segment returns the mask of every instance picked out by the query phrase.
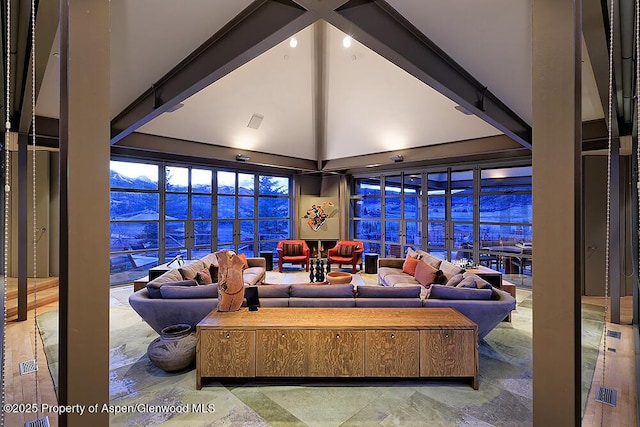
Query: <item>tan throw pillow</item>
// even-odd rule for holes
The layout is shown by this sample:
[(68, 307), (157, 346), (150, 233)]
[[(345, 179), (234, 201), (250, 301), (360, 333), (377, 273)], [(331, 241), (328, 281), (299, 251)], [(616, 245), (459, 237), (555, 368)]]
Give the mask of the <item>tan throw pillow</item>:
[(459, 273), (454, 275), (446, 282), (446, 286), (456, 286), (462, 281), (464, 277), (463, 274)]
[(197, 260), (192, 263), (179, 268), (178, 270), (182, 276), (184, 280), (194, 279), (197, 273), (206, 267), (205, 263), (201, 260)]
[(464, 269), (448, 261), (444, 260), (440, 263), (439, 269), (444, 273), (444, 274), (447, 278), (447, 281), (455, 275), (460, 273), (464, 273)]
[(434, 283), (436, 278), (436, 274), (438, 270), (434, 267), (424, 262), (419, 262), (416, 267), (415, 272), (415, 279), (423, 286), (427, 287)]
[(415, 258), (413, 258), (409, 256), (407, 256), (403, 264), (403, 269), (402, 267), (403, 272), (409, 274), (414, 277), (416, 269), (417, 266), (421, 261)]

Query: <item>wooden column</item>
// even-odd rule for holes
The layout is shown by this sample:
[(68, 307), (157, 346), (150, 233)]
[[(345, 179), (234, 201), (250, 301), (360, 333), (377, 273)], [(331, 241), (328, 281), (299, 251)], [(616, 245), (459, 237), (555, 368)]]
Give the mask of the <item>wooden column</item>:
[(580, 295), (581, 239), (580, 221), (581, 185), (581, 0), (533, 0), (532, 16), (533, 51), (533, 231), (535, 272), (533, 286), (533, 425), (551, 425), (574, 426), (579, 425), (581, 417)]
[[(59, 400), (61, 405), (91, 405), (109, 403), (109, 162), (110, 158), (109, 69), (109, 25), (110, 13), (108, 0), (69, 0), (60, 2), (60, 255), (60, 380)], [(110, 423), (108, 413), (72, 414), (60, 417), (60, 425), (75, 426), (106, 426)]]

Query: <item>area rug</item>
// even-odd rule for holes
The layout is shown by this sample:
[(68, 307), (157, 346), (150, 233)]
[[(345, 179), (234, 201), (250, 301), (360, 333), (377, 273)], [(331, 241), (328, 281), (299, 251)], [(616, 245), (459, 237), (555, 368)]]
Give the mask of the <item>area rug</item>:
[[(254, 380), (231, 383), (212, 383), (196, 391), (195, 369), (169, 374), (155, 367), (146, 356), (147, 345), (158, 335), (128, 306), (128, 297), (132, 291), (130, 285), (111, 290), (110, 327), (110, 397), (112, 405), (171, 405), (190, 408), (184, 413), (133, 412), (111, 416), (110, 425), (117, 426), (236, 426), (368, 426), (372, 425), (435, 426), (528, 426), (532, 424), (532, 382), (531, 329), (532, 323), (531, 292), (519, 292), (517, 310), (513, 312), (511, 323), (502, 323), (480, 342), (480, 389), (476, 392), (466, 383), (446, 380), (330, 381), (287, 381), (271, 382)], [(57, 312), (38, 315), (38, 322), (45, 345), (45, 351), (52, 375), (57, 383)], [(269, 272), (268, 281), (284, 279), (293, 283), (304, 281), (302, 273), (281, 273)], [(589, 336), (601, 336), (602, 328), (595, 321), (585, 325)], [(590, 348), (588, 356), (593, 362), (584, 361), (583, 371), (594, 364), (598, 353)], [(364, 285), (374, 279), (358, 274)], [(597, 308), (589, 307), (589, 312), (597, 318)], [(585, 373), (584, 380), (592, 378), (593, 372)]]

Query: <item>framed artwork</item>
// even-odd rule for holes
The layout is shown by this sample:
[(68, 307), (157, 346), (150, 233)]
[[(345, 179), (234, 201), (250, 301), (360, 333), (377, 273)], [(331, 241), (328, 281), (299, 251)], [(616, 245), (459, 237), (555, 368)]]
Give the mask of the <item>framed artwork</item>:
[(300, 221), (300, 239), (339, 239), (339, 210), (337, 198), (324, 197), (301, 196), (299, 210), (301, 216)]

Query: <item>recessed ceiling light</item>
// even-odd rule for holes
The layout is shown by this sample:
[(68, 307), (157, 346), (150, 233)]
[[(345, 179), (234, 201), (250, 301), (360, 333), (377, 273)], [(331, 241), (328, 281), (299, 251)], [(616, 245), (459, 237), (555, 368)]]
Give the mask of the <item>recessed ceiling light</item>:
[(343, 45), (345, 48), (349, 48), (350, 47), (352, 42), (352, 38), (349, 36), (345, 36), (343, 40)]
[(291, 48), (295, 48), (297, 46), (298, 42), (296, 38), (295, 37), (291, 37), (289, 44)]
[(257, 114), (253, 114), (247, 126), (248, 127), (253, 129), (257, 129), (259, 128), (264, 117), (263, 115)]

